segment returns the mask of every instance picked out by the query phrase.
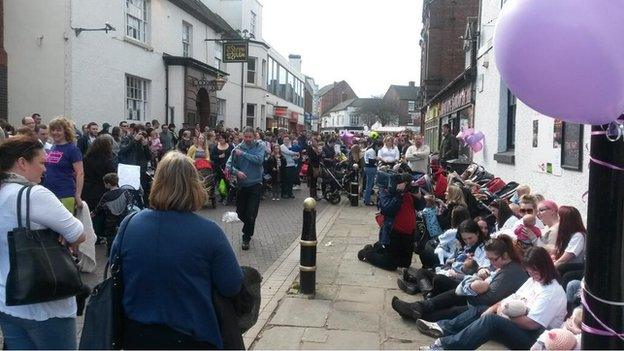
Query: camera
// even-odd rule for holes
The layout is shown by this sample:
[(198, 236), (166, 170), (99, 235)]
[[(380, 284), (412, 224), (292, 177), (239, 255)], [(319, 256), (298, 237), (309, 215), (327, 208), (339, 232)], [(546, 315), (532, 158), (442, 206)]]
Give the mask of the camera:
[(377, 176), (377, 184), (380, 189), (383, 188), (388, 189), (389, 192), (396, 192), (398, 184), (407, 183), (405, 190), (408, 190), (412, 179), (411, 173), (399, 172), (392, 170), (386, 170), (388, 171), (379, 170)]

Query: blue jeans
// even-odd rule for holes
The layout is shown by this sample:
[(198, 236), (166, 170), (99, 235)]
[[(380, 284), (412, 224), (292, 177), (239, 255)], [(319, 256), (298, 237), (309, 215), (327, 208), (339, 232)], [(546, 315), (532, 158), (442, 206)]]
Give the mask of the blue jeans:
[(490, 314), (485, 316), (480, 317), (458, 333), (450, 336), (445, 336), (440, 339), (442, 348), (450, 350), (457, 349), (465, 350), (470, 349), (474, 350), (489, 341), (492, 340), (502, 343), (508, 348), (514, 350), (529, 350), (543, 330), (542, 328), (535, 330), (526, 330), (522, 329), (509, 319), (494, 314)]
[(572, 280), (567, 284), (566, 291), (566, 297), (568, 304), (572, 304), (576, 303), (579, 298), (577, 297), (577, 293), (578, 293), (581, 287), (581, 281), (579, 280)]
[(377, 169), (374, 167), (364, 167), (364, 171), (366, 176), (366, 179), (364, 195), (364, 203), (366, 204), (370, 204), (370, 200), (373, 187), (375, 181), (375, 177), (377, 173)]
[(436, 322), (440, 326), (444, 333), (444, 335), (453, 335), (458, 333), (468, 326), (473, 322), (478, 319), (481, 315), (489, 306), (476, 306), (468, 305), (468, 309), (456, 317), (452, 319), (442, 320)]
[(77, 349), (76, 323), (75, 318), (53, 318), (43, 321), (29, 320), (11, 316), (0, 312), (0, 327), (2, 330), (6, 350), (7, 349), (68, 349), (73, 350)]

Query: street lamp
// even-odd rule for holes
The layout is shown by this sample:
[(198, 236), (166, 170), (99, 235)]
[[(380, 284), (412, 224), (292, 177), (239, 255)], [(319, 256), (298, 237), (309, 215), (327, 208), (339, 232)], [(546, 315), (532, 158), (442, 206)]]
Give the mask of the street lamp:
[(221, 91), (226, 83), (227, 82), (227, 78), (223, 76), (219, 75), (218, 75), (216, 79), (213, 80), (208, 83), (208, 89), (212, 92)]

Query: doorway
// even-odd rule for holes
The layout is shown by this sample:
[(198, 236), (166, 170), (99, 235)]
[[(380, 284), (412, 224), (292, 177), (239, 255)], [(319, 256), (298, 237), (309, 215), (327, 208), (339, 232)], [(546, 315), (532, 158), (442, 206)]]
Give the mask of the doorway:
[(206, 89), (202, 88), (198, 90), (196, 102), (197, 111), (199, 118), (199, 123), (202, 130), (207, 126), (214, 129), (216, 122), (211, 114), (210, 97)]

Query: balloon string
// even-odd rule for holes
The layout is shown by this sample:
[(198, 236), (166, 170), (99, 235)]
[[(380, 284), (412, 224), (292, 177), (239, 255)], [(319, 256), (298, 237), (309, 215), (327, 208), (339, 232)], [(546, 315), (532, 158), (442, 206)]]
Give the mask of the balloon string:
[(609, 168), (613, 170), (622, 171), (624, 171), (624, 168), (618, 166), (595, 158), (590, 156), (590, 161), (602, 166)]
[[(619, 338), (624, 341), (624, 333), (618, 333), (608, 326), (600, 319), (596, 315), (593, 311), (589, 306), (585, 298), (585, 294), (595, 297), (594, 295), (589, 292), (585, 285), (585, 282), (583, 278), (581, 285), (582, 292), (581, 295), (581, 302), (585, 309), (592, 317), (604, 330), (599, 329), (587, 326), (586, 324), (582, 323), (581, 327), (583, 331), (591, 334), (605, 336), (615, 336)], [(613, 302), (601, 299), (598, 299), (599, 302), (605, 301), (608, 305), (616, 305), (621, 306), (619, 302)]]

